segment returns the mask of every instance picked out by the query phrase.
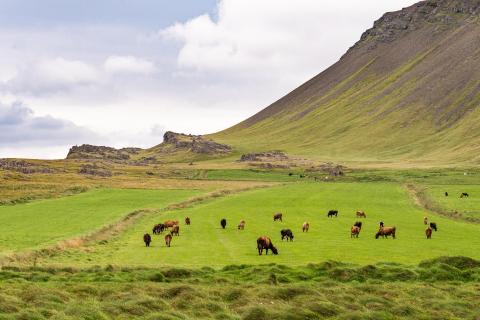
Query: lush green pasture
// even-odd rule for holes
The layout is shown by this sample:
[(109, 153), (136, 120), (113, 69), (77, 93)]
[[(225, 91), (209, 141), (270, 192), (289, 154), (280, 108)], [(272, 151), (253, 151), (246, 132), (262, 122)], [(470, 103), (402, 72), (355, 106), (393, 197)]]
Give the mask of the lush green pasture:
[(132, 189), (96, 189), (80, 194), (57, 199), (42, 200), (13, 206), (0, 206), (0, 252), (4, 254), (26, 249), (39, 247), (55, 243), (61, 240), (85, 234), (112, 223), (136, 209), (149, 208), (160, 208), (177, 201), (182, 200), (199, 193), (195, 190), (154, 190)]
[(333, 262), (296, 267), (270, 264), (261, 266), (228, 266), (217, 271), (207, 267), (199, 269), (167, 268), (136, 269), (111, 267), (80, 270), (73, 268), (29, 268), (25, 269), (5, 268), (0, 271), (0, 319), (217, 319), (244, 319), (248, 320), (279, 319), (283, 320), (312, 319), (476, 319), (480, 311), (479, 299), (480, 261), (459, 257), (421, 262), (418, 266), (407, 266), (396, 264), (382, 264), (362, 266)]
[[(219, 199), (190, 208), (152, 215), (144, 218), (118, 238), (95, 246), (86, 252), (82, 250), (69, 250), (56, 257), (45, 259), (40, 263), (81, 266), (87, 265), (174, 266), (207, 266), (218, 267), (230, 264), (250, 264), (279, 263), (289, 265), (301, 265), (329, 260), (344, 261), (366, 264), (384, 261), (411, 264), (425, 259), (446, 255), (459, 255), (480, 258), (480, 225), (466, 223), (428, 214), (415, 206), (402, 186), (390, 183), (301, 183), (246, 192)], [(153, 242), (150, 248), (143, 247), (142, 236), (145, 232), (151, 232), (152, 225), (171, 218), (182, 221), (179, 237), (174, 237), (171, 248), (165, 248), (163, 236), (153, 236)], [(258, 256), (256, 249), (256, 238), (261, 235), (270, 236), (279, 250), (279, 256)], [(357, 220), (355, 213), (357, 209), (365, 210), (367, 214), (359, 239), (350, 239), (350, 227)], [(387, 226), (397, 226), (397, 239), (373, 239), (380, 220)], [(438, 224), (439, 229), (430, 240), (425, 239), (423, 218), (426, 214)], [(292, 243), (279, 241), (281, 228), (291, 228), (296, 236)], [(284, 222), (273, 222), (272, 216), (276, 212), (284, 212)], [(339, 209), (339, 218), (329, 218), (325, 215), (329, 209)], [(301, 226), (304, 221), (309, 221), (311, 226), (310, 233), (301, 233)], [(241, 219), (246, 219), (246, 230), (238, 231), (236, 227)], [(219, 220), (225, 217), (228, 221), (226, 230), (220, 229)], [(189, 216), (193, 223), (189, 226), (183, 225), (184, 216)]]
[[(480, 217), (480, 185), (433, 185), (427, 187), (426, 192), (427, 196), (442, 208), (450, 212), (454, 212), (456, 211), (463, 217), (479, 219)], [(469, 198), (460, 198), (461, 193), (465, 192), (469, 194)], [(445, 196), (445, 192), (449, 193), (448, 197)]]

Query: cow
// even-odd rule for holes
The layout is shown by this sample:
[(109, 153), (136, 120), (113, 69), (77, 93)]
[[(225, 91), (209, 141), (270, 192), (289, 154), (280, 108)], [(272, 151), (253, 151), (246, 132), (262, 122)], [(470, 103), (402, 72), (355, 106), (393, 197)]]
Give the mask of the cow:
[(172, 228), (171, 232), (172, 236), (174, 235), (179, 236), (179, 225), (174, 225)]
[(329, 217), (329, 218), (333, 216), (337, 217), (338, 215), (338, 210), (329, 210), (328, 215), (327, 213), (327, 217)]
[(189, 217), (186, 217), (185, 219), (185, 223), (186, 225), (190, 225), (191, 222)]
[(275, 215), (274, 213), (273, 220), (273, 221), (277, 221), (278, 220), (282, 222), (284, 221), (282, 220), (283, 216), (282, 213), (276, 213)]
[(356, 237), (357, 239), (361, 230), (361, 228), (357, 226), (352, 226), (351, 229), (351, 238)]
[(177, 220), (168, 220), (164, 222), (164, 224), (165, 228), (169, 228), (179, 224), (179, 221)]
[(268, 255), (268, 251), (269, 249), (272, 250), (273, 254), (277, 255), (278, 254), (278, 250), (274, 247), (272, 242), (270, 238), (265, 236), (262, 236), (257, 239), (257, 247), (259, 255), (262, 255), (264, 248), (266, 251), (266, 255)]
[(396, 229), (396, 227), (383, 227), (379, 229), (375, 236), (376, 240), (377, 239), (381, 236), (385, 237), (383, 238), (388, 238), (388, 236), (392, 235), (393, 239), (395, 239)]
[(143, 239), (143, 240), (145, 243), (146, 247), (149, 247), (151, 242), (151, 237), (148, 233), (144, 234)]
[(424, 217), (423, 221), (425, 226), (426, 225), (428, 224), (428, 217)]
[(168, 233), (165, 237), (165, 242), (167, 247), (170, 247), (171, 245), (172, 238), (173, 238), (171, 233)]
[(449, 196), (448, 192), (445, 192), (445, 197), (448, 197)]
[(433, 228), (429, 227), (425, 230), (426, 237), (427, 239), (431, 239), (432, 233), (432, 229)]
[(460, 197), (460, 198), (469, 197), (469, 194), (464, 192), (463, 192)]
[(354, 226), (361, 228), (362, 228), (362, 222), (360, 221), (358, 221), (354, 223)]
[(225, 229), (227, 223), (226, 219), (222, 218), (224, 219), (221, 219), (220, 223), (222, 228)]
[(238, 226), (239, 231), (240, 230), (244, 230), (245, 226), (245, 222), (246, 224), (245, 220), (241, 220)]
[(366, 218), (366, 215), (364, 211), (357, 211), (356, 213), (356, 217), (359, 218)]
[(309, 230), (310, 225), (309, 224), (308, 222), (304, 222), (302, 226), (302, 231), (304, 232), (308, 232)]
[(433, 229), (436, 233), (437, 229), (437, 224), (434, 222), (430, 222), (430, 225), (429, 225), (431, 229)]
[(156, 224), (153, 228), (152, 233), (155, 234), (160, 234), (164, 231), (165, 227), (164, 224), (160, 223), (161, 224)]
[(283, 229), (279, 232), (281, 233), (281, 238), (282, 242), (286, 237), (287, 241), (293, 241), (294, 237), (294, 236), (291, 230), (289, 229)]

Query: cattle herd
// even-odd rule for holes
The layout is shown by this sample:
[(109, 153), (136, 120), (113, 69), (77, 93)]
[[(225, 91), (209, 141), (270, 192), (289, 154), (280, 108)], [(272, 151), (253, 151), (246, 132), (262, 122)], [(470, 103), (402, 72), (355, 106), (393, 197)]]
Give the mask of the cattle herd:
[[(164, 238), (166, 246), (170, 247), (173, 236), (180, 236), (180, 226), (178, 220), (168, 220), (164, 222), (154, 225), (152, 232), (155, 235), (162, 234), (165, 230), (166, 234)], [(278, 254), (278, 250), (273, 244), (271, 239), (266, 236), (262, 236), (257, 239), (257, 247), (259, 255), (262, 255), (264, 249), (267, 255), (270, 249), (275, 255)], [(387, 239), (390, 235), (394, 240), (396, 237), (396, 226), (386, 227), (385, 228), (383, 220), (379, 224), (379, 228), (375, 235), (375, 239), (382, 237)], [(427, 239), (431, 239), (432, 235), (432, 231), (437, 231), (437, 225), (434, 221), (429, 223), (428, 217), (424, 217), (423, 222), (427, 227), (425, 234)], [(356, 221), (350, 231), (351, 238), (358, 238), (363, 225), (362, 221)], [(284, 240), (292, 242), (295, 238), (291, 229), (282, 229), (280, 232), (281, 240)], [(151, 235), (147, 233), (142, 237), (147, 248), (152, 241)], [(283, 213), (275, 213), (273, 216), (273, 221), (283, 222)], [(338, 210), (329, 210), (327, 214), (327, 218), (338, 217)], [(366, 219), (368, 215), (363, 211), (357, 211), (355, 216), (358, 218), (362, 218)], [(308, 232), (310, 228), (310, 224), (307, 221), (302, 224), (302, 232)], [(246, 224), (245, 220), (241, 220), (238, 226), (238, 230), (244, 230)], [(220, 220), (220, 225), (222, 229), (225, 229), (227, 225), (227, 220), (224, 218)], [(185, 225), (190, 225), (191, 221), (189, 217), (185, 217)]]

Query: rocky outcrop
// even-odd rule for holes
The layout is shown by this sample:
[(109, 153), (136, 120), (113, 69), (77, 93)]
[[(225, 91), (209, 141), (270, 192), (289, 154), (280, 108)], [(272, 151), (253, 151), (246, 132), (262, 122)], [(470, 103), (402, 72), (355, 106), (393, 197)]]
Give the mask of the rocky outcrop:
[(137, 148), (128, 148), (116, 149), (111, 147), (101, 146), (97, 146), (85, 144), (80, 146), (74, 146), (68, 151), (67, 159), (101, 159), (122, 162), (130, 160), (131, 155), (137, 154), (143, 149)]
[(54, 171), (53, 169), (46, 167), (37, 165), (33, 163), (28, 162), (24, 160), (8, 159), (0, 159), (0, 169), (19, 172), (24, 174), (45, 173), (43, 174), (49, 173), (53, 173)]
[(322, 172), (334, 177), (340, 176), (344, 176), (345, 174), (346, 167), (336, 164), (329, 162), (322, 164), (318, 166), (313, 166), (307, 169), (306, 171), (311, 172)]
[(386, 13), (379, 20), (375, 21), (374, 26), (363, 33), (360, 40), (356, 46), (365, 42), (369, 42), (369, 49), (375, 48), (378, 42), (391, 42), (395, 40), (405, 33), (421, 28), (425, 23), (434, 24), (440, 27), (451, 25), (457, 23), (457, 19), (453, 16), (456, 15), (480, 16), (480, 0), (430, 0), (420, 2), (414, 5), (399, 11)]
[(225, 154), (230, 153), (232, 149), (229, 145), (221, 144), (211, 140), (209, 140), (200, 135), (189, 135), (167, 131), (164, 135), (164, 140), (162, 145), (174, 148), (165, 148), (164, 150), (174, 151), (179, 150), (192, 151), (190, 152), (201, 154)]
[(253, 153), (243, 154), (240, 159), (241, 162), (252, 161), (284, 161), (289, 159), (289, 157), (284, 153), (280, 151), (275, 150), (273, 151), (263, 152), (257, 153)]

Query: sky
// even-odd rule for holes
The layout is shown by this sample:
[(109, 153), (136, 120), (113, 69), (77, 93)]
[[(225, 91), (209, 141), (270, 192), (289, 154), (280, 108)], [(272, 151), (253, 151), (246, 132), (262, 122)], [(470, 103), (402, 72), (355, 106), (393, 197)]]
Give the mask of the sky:
[(384, 12), (397, 10), (417, 2), (408, 0), (294, 0), (100, 0), (96, 1), (74, 0), (0, 0), (0, 158), (15, 157), (53, 159), (65, 157), (70, 146), (84, 143), (117, 147), (133, 146), (146, 148), (161, 143), (165, 131), (199, 134), (212, 133), (229, 127), (253, 115), (337, 61)]

